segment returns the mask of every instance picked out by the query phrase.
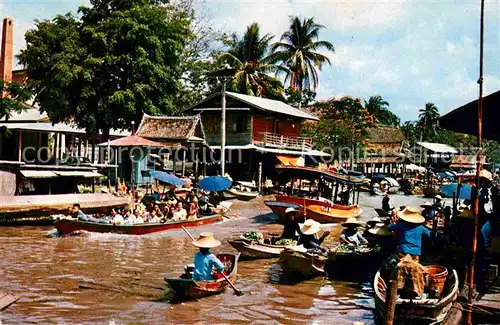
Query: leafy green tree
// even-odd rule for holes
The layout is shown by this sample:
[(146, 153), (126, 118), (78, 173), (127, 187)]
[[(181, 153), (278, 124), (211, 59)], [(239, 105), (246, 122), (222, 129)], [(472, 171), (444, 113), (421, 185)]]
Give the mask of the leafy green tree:
[(189, 33), (189, 17), (164, 1), (158, 0), (90, 0), (92, 7), (80, 7), (78, 17), (68, 14), (64, 16), (60, 15), (51, 20), (37, 21), (34, 29), (27, 32), (25, 36), (27, 47), (18, 57), (21, 64), (27, 69), (29, 85), (41, 110), (46, 112), (53, 122), (73, 122), (78, 126), (86, 129), (89, 134), (103, 133), (104, 141), (108, 138), (110, 128), (130, 129), (132, 121), (138, 122), (144, 113), (153, 114), (173, 114), (176, 109), (173, 98), (180, 88), (181, 72), (179, 68), (180, 59)]
[(306, 107), (314, 103), (316, 99), (316, 92), (309, 90), (303, 90), (302, 92), (296, 88), (292, 87), (289, 87), (285, 89), (286, 100), (285, 98), (285, 100), (289, 105), (295, 106)]
[(399, 117), (389, 110), (389, 103), (385, 100), (379, 95), (371, 96), (368, 101), (364, 100), (364, 105), (368, 112), (374, 116), (379, 124), (393, 126), (397, 126), (401, 123)]
[(333, 44), (327, 41), (318, 40), (320, 30), (325, 27), (315, 22), (313, 18), (306, 18), (301, 21), (300, 18), (295, 16), (290, 18), (290, 28), (281, 37), (280, 41), (272, 45), (273, 54), (268, 58), (274, 62), (279, 62), (288, 69), (285, 79), (285, 83), (301, 91), (306, 90), (316, 90), (319, 82), (319, 78), (317, 70), (321, 70), (324, 64), (330, 65), (331, 63), (328, 57), (316, 51), (325, 49), (334, 53), (334, 48)]
[(375, 119), (363, 106), (360, 100), (349, 97), (344, 97), (340, 99), (333, 98), (328, 100), (315, 103), (312, 111), (321, 119), (316, 122), (309, 122), (304, 125), (304, 134), (312, 138), (313, 142), (320, 148), (324, 150), (332, 150), (340, 152), (344, 149), (351, 150), (356, 146), (363, 146), (368, 136), (368, 128), (375, 126)]
[(414, 146), (418, 141), (420, 141), (421, 128), (419, 126), (417, 122), (413, 121), (406, 121), (401, 127), (401, 129), (410, 146)]
[(8, 120), (12, 113), (19, 113), (23, 111), (27, 107), (23, 103), (29, 100), (31, 96), (30, 92), (24, 87), (19, 84), (14, 82), (10, 83), (0, 80), (0, 119)]
[(440, 116), (438, 108), (432, 103), (426, 103), (424, 108), (419, 110), (419, 120), (418, 122), (421, 128), (423, 133), (422, 138), (423, 140), (432, 141), (432, 139), (436, 134), (436, 130), (437, 122)]
[(282, 100), (284, 91), (282, 83), (270, 74), (274, 74), (286, 70), (278, 65), (271, 63), (267, 57), (270, 42), (274, 36), (270, 34), (266, 34), (261, 37), (260, 28), (256, 22), (247, 27), (247, 30), (241, 39), (235, 34), (232, 35), (229, 50), (220, 54), (220, 60), (227, 64), (227, 68), (219, 70), (217, 75), (230, 77), (231, 79), (228, 85), (228, 90), (250, 95)]

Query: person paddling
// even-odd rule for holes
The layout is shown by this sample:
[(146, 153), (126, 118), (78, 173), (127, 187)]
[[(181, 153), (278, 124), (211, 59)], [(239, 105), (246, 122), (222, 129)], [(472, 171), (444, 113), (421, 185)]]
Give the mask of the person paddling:
[(319, 250), (325, 253), (329, 250), (320, 246), (324, 240), (330, 233), (328, 230), (322, 236), (318, 238), (315, 236), (321, 229), (321, 224), (311, 219), (307, 219), (300, 227), (300, 234), (299, 239), (297, 245), (303, 245), (305, 249), (312, 250)]
[(223, 272), (225, 268), (224, 264), (213, 254), (210, 252), (210, 248), (214, 248), (221, 245), (220, 241), (215, 239), (214, 235), (209, 232), (202, 232), (198, 238), (198, 239), (192, 241), (193, 245), (199, 248), (199, 250), (194, 256), (194, 265), (193, 280), (198, 281), (210, 281), (214, 280), (213, 271), (214, 266), (218, 272)]

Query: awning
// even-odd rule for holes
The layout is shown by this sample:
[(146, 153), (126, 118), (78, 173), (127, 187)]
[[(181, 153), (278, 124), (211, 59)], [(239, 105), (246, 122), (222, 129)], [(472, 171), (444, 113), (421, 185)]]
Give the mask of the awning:
[(418, 142), (417, 144), (424, 148), (429, 150), (435, 153), (442, 154), (454, 154), (458, 153), (457, 149), (445, 144), (438, 143), (422, 142)]
[(21, 174), (26, 178), (51, 178), (58, 177), (58, 175), (51, 171), (37, 170), (20, 170)]
[[(28, 122), (24, 123), (6, 122), (2, 122), (0, 125), (1, 127), (5, 127), (10, 130), (28, 131), (37, 132), (51, 132), (58, 133), (75, 134), (84, 135), (88, 132), (84, 129), (78, 128), (72, 125), (67, 124), (63, 123), (52, 124), (51, 122)], [(116, 136), (121, 137), (130, 134), (128, 131), (110, 130), (110, 136)]]
[(89, 172), (85, 171), (81, 173), (84, 174), (81, 176), (88, 178), (96, 178), (103, 177), (105, 176), (97, 172)]
[[(225, 150), (249, 150), (253, 149), (259, 152), (272, 153), (281, 155), (302, 156), (330, 157), (332, 156), (327, 153), (317, 150), (308, 150), (302, 151), (282, 149), (272, 148), (263, 147), (252, 144), (245, 145), (229, 145), (225, 146)], [(212, 149), (220, 150), (220, 145), (209, 146)]]
[(360, 158), (358, 162), (360, 164), (382, 164), (380, 163), (387, 164), (402, 163), (403, 159), (402, 157), (367, 157), (363, 158)]
[(89, 173), (88, 172), (82, 171), (56, 171), (53, 173), (55, 173), (60, 176), (71, 177), (85, 177), (85, 173)]
[(298, 161), (299, 157), (288, 156), (284, 155), (276, 155), (276, 158), (280, 161), (282, 165), (291, 165), (296, 166)]

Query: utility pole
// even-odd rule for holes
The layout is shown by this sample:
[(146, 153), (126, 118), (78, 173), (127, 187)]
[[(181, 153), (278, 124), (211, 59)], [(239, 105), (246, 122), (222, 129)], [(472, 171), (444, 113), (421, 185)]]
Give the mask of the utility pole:
[(221, 151), (221, 176), (225, 176), (225, 155), (226, 133), (226, 80), (224, 79), (222, 88), (221, 111), (221, 147), (220, 145)]

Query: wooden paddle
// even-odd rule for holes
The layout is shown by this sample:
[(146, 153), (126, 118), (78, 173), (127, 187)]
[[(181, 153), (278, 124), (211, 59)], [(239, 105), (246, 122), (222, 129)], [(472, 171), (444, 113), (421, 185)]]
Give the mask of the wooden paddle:
[[(220, 273), (223, 277), (229, 284), (232, 288), (236, 296), (242, 296), (244, 293), (235, 287), (234, 285), (226, 275), (222, 272)], [(195, 239), (188, 231), (184, 226), (181, 226), (181, 227), (192, 240), (194, 241)]]

